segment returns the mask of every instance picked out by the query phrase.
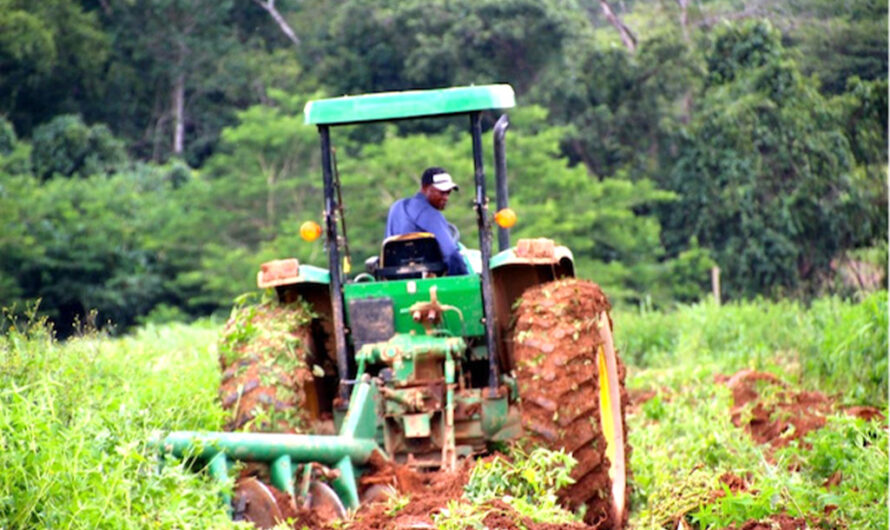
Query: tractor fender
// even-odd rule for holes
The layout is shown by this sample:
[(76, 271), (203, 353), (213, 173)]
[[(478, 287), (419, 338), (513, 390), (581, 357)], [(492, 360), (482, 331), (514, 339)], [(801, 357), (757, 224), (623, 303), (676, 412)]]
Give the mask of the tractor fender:
[(336, 365), (336, 355), (333, 343), (333, 313), (330, 290), (330, 272), (326, 269), (311, 265), (301, 264), (295, 257), (262, 263), (257, 275), (257, 286), (262, 289), (274, 288), (280, 303), (288, 304), (301, 299), (308, 304), (313, 314), (311, 325), (311, 334), (313, 338), (311, 349), (315, 358), (328, 358)]
[(500, 252), (491, 258), (490, 265), (494, 295), (495, 317), (495, 329), (501, 369), (508, 373), (513, 369), (512, 344), (507, 339), (510, 335), (513, 306), (527, 289), (562, 278), (575, 277), (574, 260), (571, 250), (564, 246), (555, 244), (553, 240), (545, 238), (535, 239), (519, 239), (515, 246)]

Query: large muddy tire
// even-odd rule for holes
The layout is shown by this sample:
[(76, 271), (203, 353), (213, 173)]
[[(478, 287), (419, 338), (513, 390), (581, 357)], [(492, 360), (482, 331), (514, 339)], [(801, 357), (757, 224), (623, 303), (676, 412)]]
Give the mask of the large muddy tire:
[(596, 284), (575, 279), (567, 279), (532, 287), (524, 293), (514, 313), (513, 353), (520, 393), (523, 429), (531, 444), (569, 451), (578, 462), (570, 475), (576, 481), (559, 492), (561, 504), (572, 510), (585, 509), (585, 522), (597, 528), (622, 528), (627, 522), (629, 494), (627, 463), (629, 454), (625, 436), (624, 410), (627, 399), (624, 384), (625, 369), (615, 354), (608, 314), (610, 307), (605, 296)]
[(222, 375), (219, 394), (222, 405), (229, 413), (225, 427), (227, 431), (279, 432), (302, 433), (311, 431), (311, 403), (313, 379), (311, 360), (311, 312), (302, 303), (280, 304), (275, 300), (258, 304), (236, 307), (227, 323), (218, 346)]

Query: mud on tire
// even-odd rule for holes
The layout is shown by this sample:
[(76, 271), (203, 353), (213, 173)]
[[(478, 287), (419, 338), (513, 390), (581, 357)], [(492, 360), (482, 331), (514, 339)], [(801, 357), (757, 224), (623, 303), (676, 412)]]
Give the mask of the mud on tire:
[(302, 303), (280, 304), (276, 301), (265, 301), (257, 304), (236, 306), (224, 330), (218, 346), (222, 377), (219, 392), (222, 407), (230, 412), (225, 427), (227, 431), (244, 430), (259, 432), (307, 432), (310, 424), (306, 406), (307, 396), (305, 386), (314, 380), (309, 362), (312, 336), (308, 327), (312, 314)]
[[(561, 504), (573, 510), (586, 506), (585, 522), (599, 528), (622, 528), (627, 521), (629, 488), (619, 486), (626, 477), (618, 478), (614, 490), (609, 471), (610, 466), (601, 415), (599, 352), (609, 338), (600, 329), (600, 315), (611, 308), (598, 285), (572, 278), (532, 287), (524, 293), (515, 311), (512, 339), (515, 369), (520, 391), (523, 428), (531, 443), (572, 453), (578, 463), (570, 475), (576, 481), (559, 492)], [(609, 410), (620, 410), (620, 418), (621, 434), (612, 436), (623, 447), (623, 464), (617, 472), (623, 475), (629, 453), (625, 437), (624, 410), (627, 399), (624, 387), (625, 368), (616, 357), (617, 381), (607, 381), (613, 386), (617, 386), (620, 403)]]

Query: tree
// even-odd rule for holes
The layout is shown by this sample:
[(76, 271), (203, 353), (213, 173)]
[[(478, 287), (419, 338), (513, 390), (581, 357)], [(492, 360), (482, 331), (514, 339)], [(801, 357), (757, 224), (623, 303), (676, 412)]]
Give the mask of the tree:
[(702, 246), (711, 248), (724, 273), (726, 292), (731, 296), (748, 296), (761, 293), (813, 292), (830, 269), (830, 260), (844, 249), (859, 244), (854, 219), (863, 212), (860, 191), (855, 184), (854, 156), (834, 109), (820, 93), (815, 82), (802, 76), (795, 62), (785, 57), (778, 32), (764, 22), (750, 22), (723, 28), (715, 33), (707, 56), (709, 83), (699, 101), (701, 105), (686, 132), (680, 155), (670, 174), (670, 188), (682, 198), (665, 209), (666, 244), (669, 252), (678, 252), (694, 236)]
[(149, 229), (144, 223), (146, 210), (162, 198), (140, 184), (130, 175), (96, 176), (79, 179), (53, 179), (43, 182), (28, 175), (0, 174), (0, 220), (6, 228), (0, 238), (0, 290), (5, 303), (40, 301), (41, 312), (51, 317), (62, 335), (69, 335), (75, 322), (86, 322), (92, 309), (97, 311), (97, 326), (110, 321), (122, 328), (133, 323), (138, 315), (147, 313), (164, 294), (160, 288), (162, 281), (151, 252), (146, 250), (143, 240)]
[(568, 14), (557, 3), (527, 0), (431, 2), (413, 0), (406, 2), (387, 1), (374, 6), (356, 0), (344, 3), (331, 22), (318, 75), (330, 85), (333, 93), (360, 93), (415, 88), (436, 88), (453, 85), (509, 81), (521, 93), (527, 92), (537, 80), (542, 70), (559, 55), (570, 24)]
[(212, 78), (218, 66), (235, 44), (234, 36), (223, 30), (232, 9), (233, 1), (187, 0), (153, 0), (141, 2), (115, 4), (104, 13), (113, 36), (115, 59), (109, 74), (111, 87), (122, 84), (121, 89), (136, 91), (135, 101), (119, 104), (138, 104), (145, 131), (139, 151), (147, 147), (151, 158), (156, 161), (164, 160), (170, 155), (184, 157), (188, 154), (188, 139), (199, 135), (204, 122), (190, 112), (196, 101), (219, 89), (220, 83), (214, 86), (203, 83), (205, 79)]
[(570, 125), (562, 142), (564, 151), (574, 163), (583, 163), (589, 172), (599, 178), (660, 179), (660, 164), (673, 159), (676, 131), (688, 117), (687, 94), (700, 83), (698, 63), (691, 48), (675, 30), (642, 36), (635, 54), (621, 47), (601, 43), (593, 37), (580, 37), (569, 45), (564, 59), (565, 67), (538, 85), (530, 96), (551, 110), (551, 118), (557, 123)]
[(77, 113), (90, 108), (92, 102), (101, 95), (100, 80), (109, 52), (109, 41), (95, 15), (84, 11), (77, 2), (65, 0), (48, 0), (37, 2), (17, 0), (0, 0), (0, 72), (0, 114), (7, 115), (21, 135), (29, 136), (33, 128), (60, 113)]
[(814, 74), (820, 79), (822, 91), (829, 94), (839, 94), (845, 91), (848, 78), (855, 76), (865, 80), (886, 80), (888, 68), (888, 37), (887, 26), (888, 4), (882, 0), (860, 0), (845, 2), (830, 0), (810, 0), (806, 2), (788, 2), (787, 15), (787, 44), (800, 50), (800, 64), (802, 72), (808, 75)]
[(168, 286), (191, 311), (205, 311), (228, 305), (234, 296), (255, 288), (255, 274), (262, 262), (272, 259), (297, 255), (305, 262), (325, 264), (323, 251), (300, 240), (296, 230), (302, 219), (319, 219), (323, 201), (321, 197), (320, 156), (316, 130), (302, 123), (301, 109), (307, 98), (303, 95), (290, 95), (272, 91), (276, 105), (256, 105), (238, 113), (238, 123), (222, 131), (222, 146), (208, 161), (203, 170), (177, 190), (170, 210), (160, 213), (168, 219), (158, 219), (160, 234), (152, 243), (152, 247), (164, 252), (162, 260), (172, 277)]
[(32, 162), (35, 174), (44, 180), (58, 174), (67, 177), (77, 175), (83, 177), (98, 174), (107, 174), (123, 168), (128, 162), (123, 143), (112, 135), (106, 126), (102, 124), (90, 126), (84, 124), (80, 116), (72, 115), (61, 115), (35, 129), (33, 138)]

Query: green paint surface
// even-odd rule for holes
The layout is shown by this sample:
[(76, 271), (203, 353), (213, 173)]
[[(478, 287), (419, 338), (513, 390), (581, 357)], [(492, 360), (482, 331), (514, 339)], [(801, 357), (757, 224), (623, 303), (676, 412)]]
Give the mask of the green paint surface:
[(304, 109), (305, 124), (329, 125), (420, 117), (464, 113), (493, 109), (511, 108), (515, 106), (515, 96), (512, 86), (505, 84), (439, 89), (391, 92), (333, 98), (311, 101), (307, 103)]
[(430, 301), (430, 287), (437, 286), (438, 303), (456, 308), (445, 311), (442, 327), (454, 336), (462, 337), (481, 336), (484, 332), (481, 293), (481, 281), (478, 275), (471, 275), (424, 279), (353, 283), (344, 285), (344, 296), (347, 308), (347, 319), (350, 319), (348, 307), (350, 299), (389, 298), (393, 300), (394, 318), (394, 332), (399, 333), (409, 333), (426, 334), (423, 326), (414, 322), (408, 309), (413, 303)]

